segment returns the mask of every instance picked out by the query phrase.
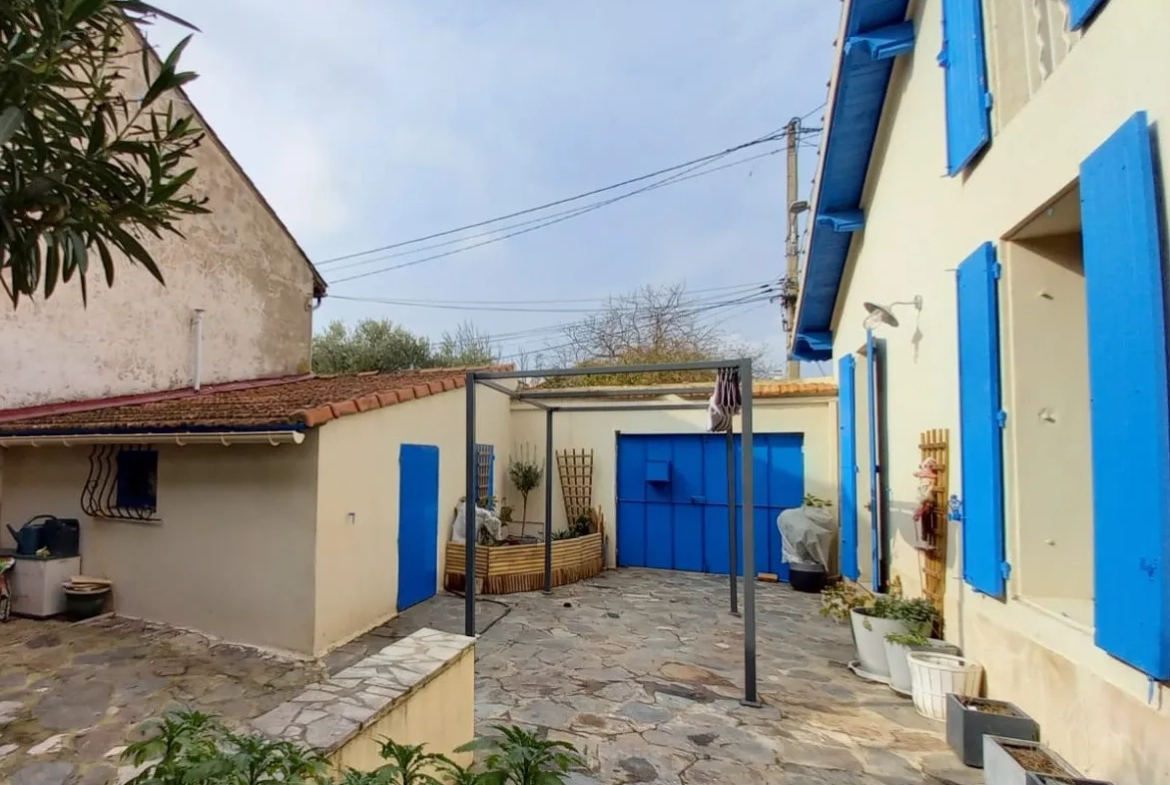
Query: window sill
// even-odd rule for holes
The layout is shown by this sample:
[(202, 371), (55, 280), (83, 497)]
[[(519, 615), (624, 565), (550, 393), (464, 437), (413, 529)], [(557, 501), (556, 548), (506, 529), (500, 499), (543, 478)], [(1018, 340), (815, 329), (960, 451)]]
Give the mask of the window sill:
[(1033, 597), (1015, 596), (1013, 600), (1036, 610), (1090, 636), (1094, 635), (1095, 627), (1093, 616), (1093, 601), (1089, 599)]
[(95, 515), (91, 517), (94, 522), (103, 523), (135, 525), (153, 527), (161, 526), (163, 522), (162, 518), (144, 519), (135, 519)]

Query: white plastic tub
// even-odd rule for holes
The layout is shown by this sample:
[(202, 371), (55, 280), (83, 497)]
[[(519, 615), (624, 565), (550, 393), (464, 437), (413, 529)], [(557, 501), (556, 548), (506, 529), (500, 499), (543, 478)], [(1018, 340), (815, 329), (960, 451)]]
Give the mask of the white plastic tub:
[(977, 696), (982, 678), (982, 666), (959, 656), (923, 651), (911, 651), (906, 657), (910, 670), (913, 702), (918, 713), (930, 719), (946, 721), (947, 694), (955, 694), (961, 696)]

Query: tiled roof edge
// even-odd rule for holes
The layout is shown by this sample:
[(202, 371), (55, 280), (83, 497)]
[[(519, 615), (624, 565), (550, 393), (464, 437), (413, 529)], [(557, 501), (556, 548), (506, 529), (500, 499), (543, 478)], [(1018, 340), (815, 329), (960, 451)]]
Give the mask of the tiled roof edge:
[[(313, 408), (297, 410), (292, 415), (293, 419), (310, 428), (318, 427), (341, 417), (365, 412), (465, 387), (466, 381), (463, 375), (441, 377), (427, 383), (401, 387), (393, 390), (367, 394), (356, 398), (321, 405)], [(459, 369), (448, 369), (455, 373)]]

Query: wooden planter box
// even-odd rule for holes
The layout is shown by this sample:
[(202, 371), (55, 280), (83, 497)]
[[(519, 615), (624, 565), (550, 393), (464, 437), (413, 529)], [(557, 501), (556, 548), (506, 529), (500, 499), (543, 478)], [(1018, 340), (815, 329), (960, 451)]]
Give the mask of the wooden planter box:
[[(481, 594), (501, 594), (542, 590), (544, 586), (544, 543), (521, 545), (477, 546), (475, 550), (476, 562), (475, 568), (478, 589)], [(595, 533), (567, 540), (557, 540), (552, 542), (552, 584), (557, 587), (601, 574), (604, 564), (604, 544), (602, 532)], [(466, 548), (464, 543), (449, 542), (447, 546), (444, 583), (445, 590), (461, 592), (465, 589), (465, 570)]]

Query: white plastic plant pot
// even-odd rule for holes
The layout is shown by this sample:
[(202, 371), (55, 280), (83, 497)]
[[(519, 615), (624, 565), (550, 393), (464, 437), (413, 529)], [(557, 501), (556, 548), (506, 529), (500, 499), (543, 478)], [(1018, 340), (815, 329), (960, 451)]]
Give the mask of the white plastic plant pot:
[(929, 651), (916, 651), (906, 654), (911, 676), (911, 690), (915, 708), (922, 716), (939, 721), (946, 721), (947, 695), (974, 696), (978, 694), (982, 677), (982, 666), (961, 657)]
[(928, 639), (927, 644), (914, 646), (892, 642), (886, 639), (885, 644), (889, 674), (889, 685), (895, 692), (908, 697), (912, 695), (912, 680), (907, 655), (913, 651), (924, 651), (945, 654), (960, 655), (959, 647), (938, 639)]
[(890, 674), (885, 639), (888, 634), (909, 632), (907, 622), (899, 620), (874, 617), (865, 610), (856, 608), (851, 611), (851, 625), (857, 651), (858, 659), (852, 668), (855, 673), (863, 678), (882, 683), (889, 683)]

